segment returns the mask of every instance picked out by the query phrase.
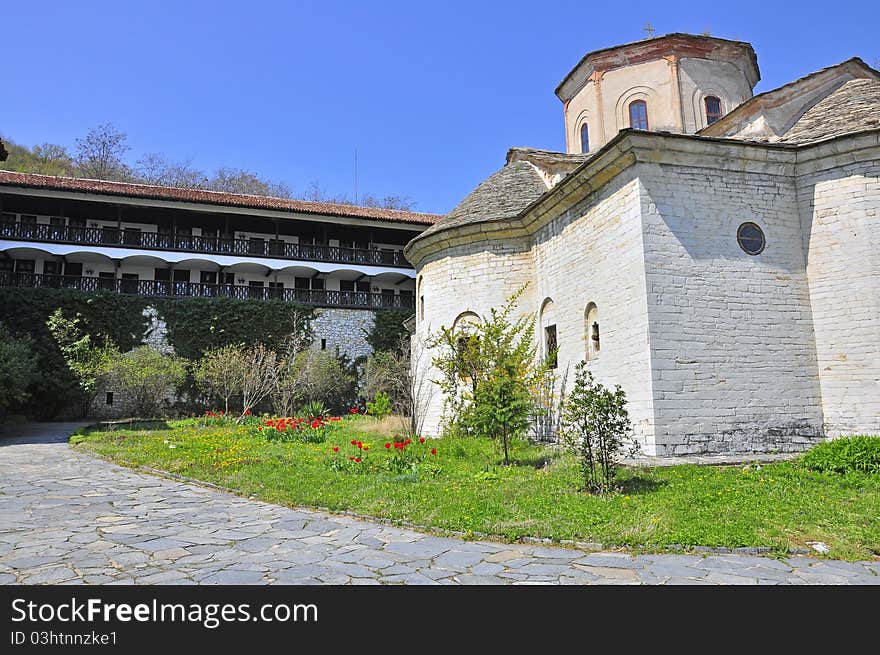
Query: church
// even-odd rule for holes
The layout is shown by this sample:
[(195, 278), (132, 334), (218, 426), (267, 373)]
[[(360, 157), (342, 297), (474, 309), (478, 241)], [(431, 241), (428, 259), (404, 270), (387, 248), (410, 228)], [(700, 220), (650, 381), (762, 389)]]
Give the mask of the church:
[[(579, 61), (554, 90), (563, 104), (566, 153), (511, 147), (504, 164), (443, 218), (410, 241), (404, 253), (416, 269), (415, 341), (423, 341), (440, 328), (478, 319), (527, 284), (517, 310), (534, 316), (539, 353), (557, 348), (556, 376), (571, 383), (575, 364), (585, 359), (599, 382), (624, 388), (635, 434), (645, 454), (661, 456), (799, 451), (827, 438), (880, 431), (880, 73), (855, 57), (772, 90), (752, 95), (761, 73), (751, 44), (712, 37), (676, 33), (591, 52)], [(442, 431), (443, 397), (430, 397), (422, 432), (432, 436)], [(415, 372), (425, 380), (438, 376), (429, 367)]]

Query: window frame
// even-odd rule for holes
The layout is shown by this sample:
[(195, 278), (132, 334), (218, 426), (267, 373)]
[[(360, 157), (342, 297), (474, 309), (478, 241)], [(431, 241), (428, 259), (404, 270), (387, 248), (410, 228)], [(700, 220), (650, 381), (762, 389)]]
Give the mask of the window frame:
[[(628, 103), (627, 109), (629, 120), (629, 127), (632, 129), (637, 129), (647, 131), (650, 129), (650, 125), (647, 105), (647, 101), (641, 98), (637, 98)], [(638, 126), (638, 127), (633, 124), (633, 109), (638, 106), (644, 108), (644, 127)]]
[(589, 154), (589, 127), (587, 122), (583, 122), (580, 128), (580, 140), (581, 150), (582, 154)]
[[(706, 120), (706, 125), (708, 126), (713, 124), (719, 120), (724, 116), (723, 107), (720, 97), (713, 95), (706, 95), (703, 100), (704, 115)], [(710, 113), (709, 104), (710, 100), (717, 102), (717, 106), (718, 110), (717, 113)]]
[[(753, 221), (747, 221), (740, 224), (736, 232), (736, 236), (737, 242), (742, 251), (748, 255), (753, 256), (760, 255), (766, 249), (767, 243), (767, 239), (763, 229), (758, 224)], [(750, 227), (755, 228), (760, 236), (761, 240), (760, 248), (756, 249), (748, 249), (743, 244), (743, 237), (742, 232), (744, 229)]]

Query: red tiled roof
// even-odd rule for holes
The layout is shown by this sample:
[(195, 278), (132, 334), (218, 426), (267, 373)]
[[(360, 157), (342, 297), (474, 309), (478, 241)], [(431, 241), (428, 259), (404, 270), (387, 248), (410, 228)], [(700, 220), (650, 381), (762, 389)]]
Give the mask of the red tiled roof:
[(327, 215), (375, 220), (399, 223), (409, 223), (429, 226), (441, 219), (442, 215), (332, 203), (315, 202), (282, 198), (228, 193), (186, 188), (168, 187), (68, 177), (59, 177), (0, 170), (0, 186), (15, 186), (63, 191), (68, 191), (126, 197), (176, 201), (259, 209)]

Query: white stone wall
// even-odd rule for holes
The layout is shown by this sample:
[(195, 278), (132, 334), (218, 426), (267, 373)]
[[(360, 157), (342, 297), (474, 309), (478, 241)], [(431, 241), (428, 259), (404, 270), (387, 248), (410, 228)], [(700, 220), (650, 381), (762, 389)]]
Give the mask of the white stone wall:
[[(429, 259), (420, 268), (420, 296), (424, 297), (424, 320), (421, 314), (421, 306), (417, 313), (416, 338), (423, 343), (442, 326), (451, 327), (460, 314), (469, 311), (483, 316), (493, 307), (499, 307), (513, 293), (533, 278), (532, 259), (528, 243), (521, 240), (512, 239), (454, 246), (445, 251), (441, 257)], [(430, 394), (422, 433), (426, 436), (438, 436), (442, 429), (443, 397), (439, 392)], [(527, 290), (520, 302), (520, 312), (533, 312), (535, 291), (533, 283)], [(422, 374), (429, 379), (439, 379), (439, 373), (431, 366)], [(425, 359), (430, 360), (430, 352)]]
[(609, 386), (620, 384), (627, 394), (628, 406), (635, 433), (647, 454), (654, 454), (654, 428), (649, 349), (639, 183), (629, 170), (595, 194), (575, 205), (536, 233), (533, 247), (534, 265), (533, 284), (536, 290), (535, 312), (547, 298), (553, 299), (553, 316), (557, 326), (558, 352), (557, 378), (566, 380), (567, 390), (573, 385), (575, 365), (586, 358), (587, 339), (586, 312), (588, 304), (594, 303), (599, 311), (600, 339), (601, 348), (598, 356), (589, 360), (589, 366), (597, 380)]
[(798, 180), (798, 190), (807, 254), (807, 268), (826, 433), (830, 437), (852, 434), (880, 434), (880, 154), (875, 146), (873, 155), (865, 153), (862, 161), (854, 162), (849, 154), (832, 155), (823, 161), (804, 165)]
[[(793, 178), (781, 164), (777, 171), (738, 172), (719, 163), (717, 169), (664, 164), (637, 164), (643, 188), (644, 241), (658, 454), (782, 451), (803, 449), (822, 437), (822, 416), (804, 252)], [(767, 239), (766, 249), (758, 256), (747, 255), (738, 245), (736, 235), (738, 226), (747, 220), (759, 224)]]

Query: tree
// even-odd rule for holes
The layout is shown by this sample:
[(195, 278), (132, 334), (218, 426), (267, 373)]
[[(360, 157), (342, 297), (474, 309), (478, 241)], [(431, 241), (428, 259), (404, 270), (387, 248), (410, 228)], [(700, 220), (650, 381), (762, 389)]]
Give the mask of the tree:
[(163, 354), (149, 346), (141, 346), (118, 357), (113, 370), (121, 390), (131, 398), (135, 412), (139, 417), (146, 418), (157, 416), (161, 411), (162, 401), (175, 392), (183, 383), (186, 377), (186, 361), (176, 356)]
[(290, 408), (290, 412), (301, 405), (313, 402), (320, 402), (332, 410), (341, 411), (350, 406), (354, 400), (356, 379), (346, 359), (341, 357), (337, 357), (326, 351), (308, 349), (296, 353), (288, 365), (282, 368), (284, 377), (282, 383), (286, 390), (285, 407)]
[(99, 335), (93, 337), (83, 329), (84, 320), (78, 312), (73, 319), (66, 318), (60, 309), (56, 309), (50, 316), (47, 322), (47, 327), (55, 340), (70, 371), (77, 381), (81, 393), (82, 401), (81, 411), (83, 416), (87, 415), (101, 383), (107, 378), (119, 356), (117, 348), (108, 337)]
[(242, 414), (239, 420), (249, 413), (273, 391), (277, 386), (278, 366), (277, 355), (262, 344), (256, 344), (244, 350), (242, 361), (243, 370), (242, 385)]
[(4, 323), (0, 323), (0, 413), (11, 412), (30, 398), (29, 387), (40, 379), (40, 372), (38, 356), (34, 350), (32, 340), (28, 337), (14, 338)]
[(359, 206), (410, 211), (415, 207), (415, 203), (409, 196), (395, 195), (387, 195), (380, 199), (368, 193), (358, 199)]
[(123, 160), (124, 155), (130, 150), (125, 133), (118, 130), (109, 122), (89, 130), (86, 136), (76, 140), (75, 159), (79, 174), (88, 178), (106, 180), (124, 181), (131, 177), (131, 172), (128, 166)]
[(525, 290), (525, 285), (511, 296), (500, 309), (494, 308), (476, 324), (466, 323), (450, 328), (442, 326), (438, 334), (430, 336), (428, 346), (439, 350), (432, 363), (443, 373), (438, 383), (446, 395), (447, 432), (501, 440), (505, 465), (510, 463), (509, 450), (513, 439), (523, 436), (529, 427), (529, 415), (533, 405), (531, 393), (545, 373), (547, 362), (538, 363), (534, 343), (534, 315), (528, 315), (513, 319), (513, 313), (517, 302)]
[(289, 189), (284, 183), (264, 181), (255, 173), (241, 169), (234, 169), (221, 166), (207, 184), (207, 188), (216, 191), (230, 193), (289, 198), (291, 194)]
[(414, 314), (409, 310), (386, 309), (374, 311), (374, 319), (370, 330), (364, 330), (365, 339), (374, 352), (396, 351), (398, 352), (409, 347), (408, 338), (409, 332), (403, 323)]
[(278, 416), (292, 416), (303, 399), (303, 392), (305, 381), (300, 374), (298, 358), (308, 345), (311, 336), (299, 327), (287, 337), (283, 344), (283, 354), (278, 366), (278, 372), (275, 388), (272, 392), (271, 396), (273, 408)]
[(244, 352), (243, 347), (236, 345), (229, 345), (208, 351), (198, 362), (195, 367), (194, 376), (198, 385), (210, 395), (223, 401), (225, 414), (229, 414), (229, 402), (231, 398), (241, 395), (242, 391), (244, 374)]
[[(579, 454), (585, 487), (592, 494), (603, 494), (613, 490), (619, 455), (630, 432), (631, 425), (626, 407), (626, 396), (618, 384), (613, 391), (596, 382), (584, 361), (577, 363), (574, 387), (563, 405), (561, 432), (565, 443)], [(630, 452), (634, 453), (639, 445), (633, 440)]]
[(183, 188), (208, 188), (208, 179), (204, 172), (193, 167), (189, 161), (177, 163), (170, 162), (165, 156), (159, 153), (149, 153), (136, 160), (135, 171), (138, 180), (153, 185), (167, 186)]

